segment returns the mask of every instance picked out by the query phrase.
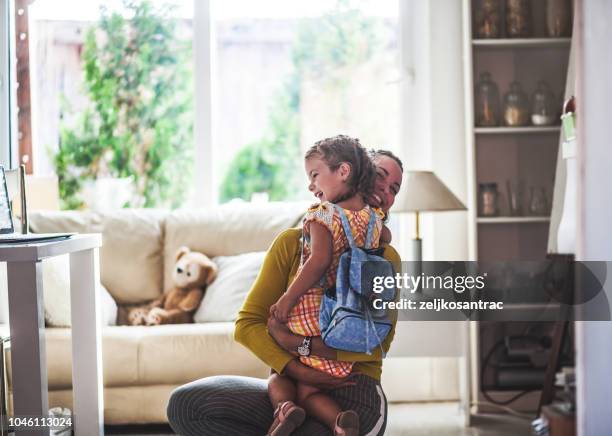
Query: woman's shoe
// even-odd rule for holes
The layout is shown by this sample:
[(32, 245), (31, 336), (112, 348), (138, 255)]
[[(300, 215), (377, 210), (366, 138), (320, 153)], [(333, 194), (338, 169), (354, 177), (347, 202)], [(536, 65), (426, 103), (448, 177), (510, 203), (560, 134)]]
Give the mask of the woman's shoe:
[(352, 410), (342, 412), (337, 415), (334, 433), (335, 436), (359, 436), (359, 417), (356, 412)]
[(291, 401), (287, 401), (278, 405), (274, 413), (274, 420), (268, 432), (268, 436), (288, 436), (300, 426), (304, 422), (306, 414), (303, 408), (296, 405)]

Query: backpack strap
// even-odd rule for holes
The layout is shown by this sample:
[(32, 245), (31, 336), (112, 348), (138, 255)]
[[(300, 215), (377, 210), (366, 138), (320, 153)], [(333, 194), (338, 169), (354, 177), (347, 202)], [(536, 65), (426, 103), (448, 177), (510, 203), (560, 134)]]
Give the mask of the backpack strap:
[(367, 249), (371, 249), (373, 245), (374, 225), (375, 227), (376, 219), (376, 212), (370, 207), (369, 206), (370, 214), (370, 219), (368, 224), (367, 235), (366, 233), (365, 248)]
[(334, 204), (334, 206), (340, 217), (344, 230), (347, 239), (350, 247), (352, 248), (356, 247), (356, 246), (351, 229), (349, 224), (348, 219), (343, 209), (339, 206)]
[(381, 357), (384, 358), (386, 357), (386, 353), (383, 348), (382, 343), (382, 339), (378, 335), (372, 315), (369, 308), (365, 302), (366, 306), (364, 311), (365, 315), (366, 329), (366, 350), (367, 348), (366, 354), (371, 355), (372, 353), (369, 346), (369, 339), (368, 330), (371, 329), (374, 334), (379, 345), (378, 346), (381, 351)]

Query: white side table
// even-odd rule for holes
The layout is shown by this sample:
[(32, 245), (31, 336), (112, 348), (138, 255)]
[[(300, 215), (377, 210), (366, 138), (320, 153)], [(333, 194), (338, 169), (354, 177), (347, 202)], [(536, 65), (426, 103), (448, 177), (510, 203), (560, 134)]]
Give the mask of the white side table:
[[(98, 249), (102, 244), (101, 234), (80, 234), (64, 240), (23, 244), (0, 244), (0, 261), (7, 262), (7, 268), (12, 366), (14, 416), (48, 416), (48, 389), (45, 338), (45, 328), (42, 275), (43, 259), (70, 253), (70, 281), (72, 336), (72, 375), (74, 420), (73, 428), (77, 436), (103, 435), (103, 398), (99, 296), (97, 289), (99, 281), (99, 266)], [(37, 433), (29, 432), (23, 434), (48, 434), (48, 430), (40, 429)]]

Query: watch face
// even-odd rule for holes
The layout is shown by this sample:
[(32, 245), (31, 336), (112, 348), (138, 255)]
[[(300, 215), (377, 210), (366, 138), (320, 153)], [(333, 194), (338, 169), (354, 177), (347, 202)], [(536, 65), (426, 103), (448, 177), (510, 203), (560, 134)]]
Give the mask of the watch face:
[(298, 345), (297, 351), (300, 356), (308, 356), (310, 353), (310, 348), (304, 345), (300, 345), (299, 347)]

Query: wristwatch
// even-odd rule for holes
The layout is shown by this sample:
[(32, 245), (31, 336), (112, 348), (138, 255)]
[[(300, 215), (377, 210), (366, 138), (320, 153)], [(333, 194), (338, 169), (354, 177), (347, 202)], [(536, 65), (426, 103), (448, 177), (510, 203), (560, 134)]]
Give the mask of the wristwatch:
[(297, 347), (297, 352), (300, 356), (304, 357), (308, 357), (311, 353), (311, 347), (312, 337), (306, 336), (306, 338), (305, 336), (301, 345)]

